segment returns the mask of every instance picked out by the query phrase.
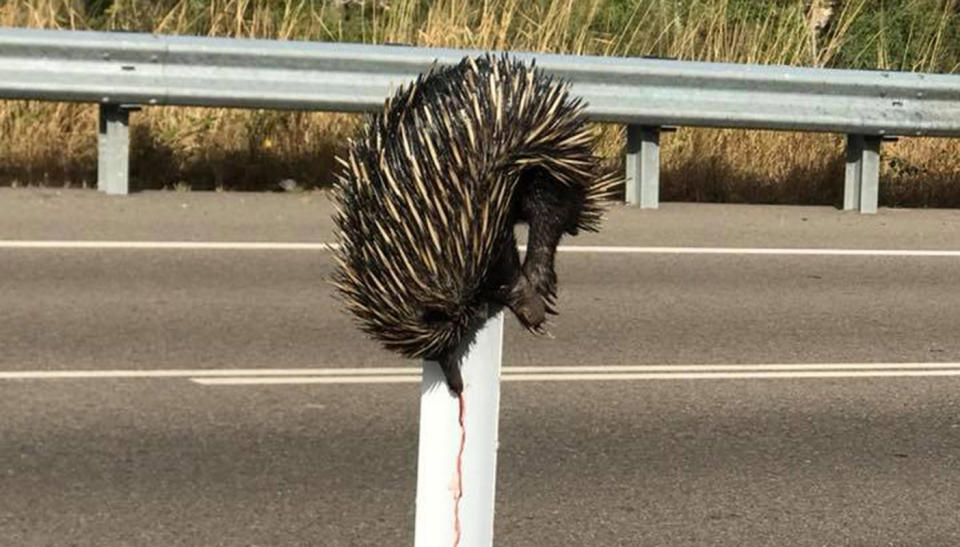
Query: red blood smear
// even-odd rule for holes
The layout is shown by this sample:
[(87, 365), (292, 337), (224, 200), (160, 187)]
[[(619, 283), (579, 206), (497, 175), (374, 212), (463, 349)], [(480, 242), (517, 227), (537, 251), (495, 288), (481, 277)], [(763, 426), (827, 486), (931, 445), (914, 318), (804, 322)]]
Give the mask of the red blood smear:
[(459, 424), (461, 433), (459, 450), (457, 460), (456, 470), (457, 490), (455, 496), (455, 512), (454, 519), (455, 532), (454, 547), (458, 546), (460, 542), (461, 532), (460, 515), (459, 511), (460, 501), (463, 495), (462, 480), (462, 471), (463, 455), (465, 443), (465, 429), (464, 425), (465, 405), (463, 393), (459, 393)]

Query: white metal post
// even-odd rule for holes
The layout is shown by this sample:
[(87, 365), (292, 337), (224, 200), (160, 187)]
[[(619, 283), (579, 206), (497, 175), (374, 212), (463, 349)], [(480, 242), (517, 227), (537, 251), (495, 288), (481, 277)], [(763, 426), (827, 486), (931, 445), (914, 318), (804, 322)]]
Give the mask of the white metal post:
[(490, 547), (493, 541), (494, 501), (498, 434), (500, 370), (502, 357), (503, 313), (497, 312), (493, 317), (476, 325), (475, 336), (468, 336), (460, 350), (464, 391), (460, 400), (449, 391), (439, 364), (424, 360), (421, 393), (415, 528), (415, 547)]
[(632, 205), (639, 204), (641, 208), (657, 209), (659, 204), (660, 166), (660, 128), (653, 126), (641, 126), (632, 124), (627, 126), (626, 161), (625, 169), (626, 181), (626, 203)]

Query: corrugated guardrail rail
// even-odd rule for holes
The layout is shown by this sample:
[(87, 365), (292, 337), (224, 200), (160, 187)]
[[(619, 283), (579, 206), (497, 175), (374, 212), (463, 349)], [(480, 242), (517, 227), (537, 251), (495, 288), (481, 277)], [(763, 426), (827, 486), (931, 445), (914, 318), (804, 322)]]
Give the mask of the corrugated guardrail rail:
[[(166, 36), (145, 34), (0, 28), (0, 98), (95, 102), (101, 105), (99, 187), (109, 193), (127, 193), (128, 112), (142, 106), (165, 105), (343, 111), (370, 111), (380, 107), (389, 93), (436, 63), (451, 64), (478, 51), (351, 44)], [(660, 127), (697, 126), (831, 132), (848, 134), (844, 208), (872, 212), (876, 210), (879, 169), (879, 145), (884, 136), (960, 136), (960, 76), (882, 71), (861, 71), (611, 57), (517, 53), (518, 58), (534, 59), (542, 69), (572, 82), (572, 92), (588, 101), (588, 116), (597, 121), (627, 124), (627, 201), (655, 209), (658, 203)]]

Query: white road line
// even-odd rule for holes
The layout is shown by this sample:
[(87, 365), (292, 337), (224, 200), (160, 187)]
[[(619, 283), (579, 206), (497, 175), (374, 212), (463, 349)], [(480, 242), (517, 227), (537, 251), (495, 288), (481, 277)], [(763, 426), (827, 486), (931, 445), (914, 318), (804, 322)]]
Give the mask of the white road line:
[(155, 370), (78, 370), (56, 371), (16, 371), (0, 372), (0, 380), (47, 380), (70, 379), (113, 379), (164, 378), (238, 376), (256, 376), (317, 375), (362, 375), (419, 374), (419, 368), (411, 367), (345, 368), (256, 369), (177, 369)]
[[(400, 367), (339, 368), (334, 367), (275, 369), (268, 368), (248, 369), (213, 369), (99, 370), (25, 371), (10, 371), (0, 372), (0, 380), (55, 380), (90, 379), (187, 378), (227, 377), (334, 376), (338, 377), (357, 376), (389, 376), (408, 375), (420, 377), (420, 367), (412, 365)], [(888, 370), (929, 370), (960, 369), (960, 362), (906, 362), (902, 363), (859, 363), (727, 364), (639, 365), (612, 365), (503, 367), (503, 373), (511, 375), (645, 373), (714, 372), (742, 372), (825, 371)]]
[(901, 363), (829, 363), (721, 364), (646, 365), (617, 365), (547, 366), (503, 367), (504, 373), (520, 374), (525, 373), (625, 373), (721, 371), (780, 371), (803, 370), (842, 370), (931, 369), (960, 369), (960, 362), (905, 362)]
[(622, 254), (707, 254), (730, 255), (796, 255), (819, 256), (877, 256), (900, 257), (960, 257), (960, 250), (924, 250), (902, 249), (844, 249), (812, 248), (743, 248), (709, 247), (641, 247), (619, 246), (559, 246), (558, 251), (573, 253)]
[(413, 383), (420, 382), (421, 378), (418, 370), (416, 375), (353, 376), (295, 376), (273, 377), (239, 377), (233, 378), (229, 377), (217, 378), (190, 378), (192, 382), (203, 385), (280, 385), (303, 384), (375, 384), (398, 383)]
[(0, 240), (0, 248), (23, 249), (138, 249), (161, 250), (299, 250), (322, 251), (332, 250), (340, 246), (332, 243), (284, 242), (222, 242), (200, 241), (110, 241), (48, 240), (33, 241), (29, 240)]
[(693, 372), (673, 373), (621, 373), (599, 374), (519, 374), (503, 375), (505, 381), (577, 381), (618, 380), (622, 381), (635, 380), (687, 380), (710, 379), (714, 380), (731, 379), (806, 379), (829, 378), (936, 377), (945, 377), (960, 376), (960, 369), (949, 370), (857, 370), (835, 371), (798, 371), (766, 372), (759, 371), (749, 372), (709, 372), (697, 373)]
[[(718, 372), (634, 373), (595, 373), (567, 374), (555, 373), (533, 374), (511, 374), (504, 372), (502, 381), (639, 381), (662, 380), (716, 380), (739, 379), (812, 379), (835, 378), (880, 378), (903, 377), (960, 377), (960, 369), (949, 370), (869, 370), (824, 371), (738, 372)], [(398, 376), (370, 376), (360, 377), (338, 376), (316, 377), (305, 376), (269, 377), (249, 377), (191, 378), (192, 382), (203, 385), (220, 386), (243, 385), (279, 385), (412, 383), (420, 381), (419, 376), (400, 375)]]
[[(799, 374), (803, 377), (819, 373), (822, 377), (870, 375), (948, 375), (960, 374), (960, 362), (906, 362), (902, 363), (809, 363), (637, 365), (533, 366), (503, 367), (503, 377), (513, 380), (560, 378), (558, 379), (644, 379), (662, 376), (681, 379), (687, 373), (699, 377), (738, 377), (745, 374), (755, 377), (785, 377), (792, 374)], [(241, 378), (246, 383), (283, 383), (284, 378), (301, 383), (341, 383), (415, 381), (420, 377), (420, 367), (412, 365), (399, 367), (339, 368), (334, 367), (274, 369), (267, 368), (247, 369), (74, 370), (52, 371), (0, 371), (0, 380), (72, 380), (189, 378), (200, 383), (216, 384), (225, 379), (235, 383)]]
[[(558, 248), (558, 252), (573, 253), (618, 254), (677, 254), (754, 255), (846, 256), (927, 257), (960, 257), (960, 250), (867, 249), (788, 248), (686, 247), (630, 246), (588, 246), (566, 245)], [(80, 241), (58, 240), (0, 240), (0, 249), (133, 249), (156, 250), (241, 250), (264, 251), (327, 251), (336, 249), (340, 246), (334, 243), (310, 242), (223, 242), (197, 241)]]

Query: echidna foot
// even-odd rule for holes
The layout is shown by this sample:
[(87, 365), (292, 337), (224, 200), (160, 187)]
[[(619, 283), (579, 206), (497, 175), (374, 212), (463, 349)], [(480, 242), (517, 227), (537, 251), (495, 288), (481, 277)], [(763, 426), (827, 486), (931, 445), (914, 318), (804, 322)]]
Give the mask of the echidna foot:
[(534, 287), (538, 294), (550, 304), (554, 304), (557, 296), (557, 285), (558, 281), (557, 276), (551, 264), (544, 264), (529, 262), (523, 266), (523, 274)]
[(547, 313), (555, 313), (553, 307), (547, 304), (530, 281), (522, 273), (516, 279), (507, 299), (507, 304), (524, 326), (535, 333), (545, 320)]

